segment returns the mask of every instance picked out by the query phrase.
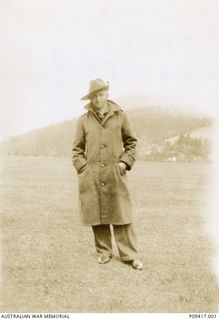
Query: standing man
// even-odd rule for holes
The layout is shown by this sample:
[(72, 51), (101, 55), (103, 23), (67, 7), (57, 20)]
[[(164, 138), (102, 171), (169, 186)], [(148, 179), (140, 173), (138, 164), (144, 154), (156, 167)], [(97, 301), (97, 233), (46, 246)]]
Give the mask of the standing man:
[(112, 249), (110, 225), (113, 226), (114, 235), (120, 256), (121, 260), (130, 263), (134, 269), (143, 270), (143, 264), (139, 256), (133, 222), (133, 217), (129, 192), (126, 183), (126, 172), (131, 170), (135, 160), (136, 152), (136, 145), (137, 141), (126, 115), (120, 107), (115, 103), (108, 99), (108, 91), (109, 85), (100, 79), (90, 81), (89, 93), (81, 99), (91, 101), (84, 107), (88, 110), (78, 120), (72, 152), (72, 160), (78, 174), (79, 184), (80, 206), (81, 219), (83, 224), (92, 226), (97, 254), (99, 264), (108, 263), (112, 257)]

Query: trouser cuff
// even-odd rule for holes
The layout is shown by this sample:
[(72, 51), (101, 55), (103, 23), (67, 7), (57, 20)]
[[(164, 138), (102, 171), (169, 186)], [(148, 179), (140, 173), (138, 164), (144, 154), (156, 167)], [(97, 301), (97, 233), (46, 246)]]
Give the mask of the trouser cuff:
[(121, 261), (128, 262), (128, 261), (132, 261), (138, 259), (140, 259), (140, 256), (138, 255), (134, 255), (136, 256), (126, 256), (120, 257)]

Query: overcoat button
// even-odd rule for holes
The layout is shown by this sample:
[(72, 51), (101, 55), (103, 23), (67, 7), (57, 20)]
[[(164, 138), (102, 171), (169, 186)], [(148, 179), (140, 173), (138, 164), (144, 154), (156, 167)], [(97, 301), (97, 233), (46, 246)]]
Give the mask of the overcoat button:
[(100, 184), (103, 186), (106, 184), (103, 182)]
[(101, 145), (102, 150), (104, 147), (104, 145)]
[(104, 167), (106, 165), (102, 164), (101, 163), (101, 167)]

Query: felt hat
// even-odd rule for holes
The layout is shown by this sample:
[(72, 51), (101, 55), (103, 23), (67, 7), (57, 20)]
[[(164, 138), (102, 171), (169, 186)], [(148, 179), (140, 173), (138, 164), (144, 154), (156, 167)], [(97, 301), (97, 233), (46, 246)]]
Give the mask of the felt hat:
[(91, 80), (89, 86), (89, 93), (81, 98), (81, 100), (87, 100), (91, 98), (93, 94), (103, 89), (104, 89), (108, 90), (109, 86), (109, 83), (107, 82), (105, 82), (101, 79), (94, 79), (96, 80)]

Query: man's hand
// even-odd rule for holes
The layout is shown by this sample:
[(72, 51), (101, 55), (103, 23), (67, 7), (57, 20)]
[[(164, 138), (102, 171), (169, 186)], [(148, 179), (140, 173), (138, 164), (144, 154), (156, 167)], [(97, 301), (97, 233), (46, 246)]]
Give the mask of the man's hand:
[(120, 174), (123, 175), (126, 173), (126, 164), (123, 162), (119, 162), (118, 166), (119, 165)]

